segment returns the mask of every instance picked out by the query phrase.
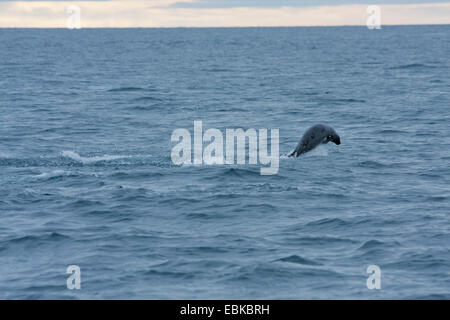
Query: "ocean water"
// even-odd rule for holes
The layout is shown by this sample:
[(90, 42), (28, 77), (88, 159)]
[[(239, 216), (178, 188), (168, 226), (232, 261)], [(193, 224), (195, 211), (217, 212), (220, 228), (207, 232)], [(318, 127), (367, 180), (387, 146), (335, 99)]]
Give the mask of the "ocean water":
[[(211, 299), (361, 299), (450, 298), (450, 26), (383, 27), (380, 31), (359, 27), (313, 28), (59, 30), (0, 29), (0, 298), (5, 299)], [(278, 175), (260, 176), (260, 165), (174, 165), (171, 160), (171, 133), (179, 127), (193, 131), (193, 120), (203, 120), (203, 128), (278, 128), (280, 133), (280, 158)], [(293, 149), (306, 129), (317, 122), (333, 125), (343, 141), (339, 146), (329, 143), (297, 159), (283, 156)], [(70, 264), (81, 267), (81, 290), (68, 290), (66, 269)], [(381, 290), (367, 288), (368, 265), (377, 265), (381, 271)]]

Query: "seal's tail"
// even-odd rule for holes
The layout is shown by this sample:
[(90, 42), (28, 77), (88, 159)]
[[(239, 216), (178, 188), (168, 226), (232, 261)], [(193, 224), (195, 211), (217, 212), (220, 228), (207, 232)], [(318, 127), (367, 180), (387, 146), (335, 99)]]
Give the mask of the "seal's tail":
[(293, 151), (287, 156), (290, 157), (296, 156), (296, 150)]

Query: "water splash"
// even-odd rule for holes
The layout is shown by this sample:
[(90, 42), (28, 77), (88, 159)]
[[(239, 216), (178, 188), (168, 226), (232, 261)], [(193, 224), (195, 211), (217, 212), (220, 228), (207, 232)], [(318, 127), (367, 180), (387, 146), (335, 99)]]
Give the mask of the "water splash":
[(130, 156), (122, 155), (105, 155), (101, 156), (85, 157), (81, 156), (77, 153), (73, 151), (63, 151), (62, 154), (63, 157), (66, 157), (84, 164), (89, 164), (101, 161), (110, 161), (118, 159), (128, 158)]

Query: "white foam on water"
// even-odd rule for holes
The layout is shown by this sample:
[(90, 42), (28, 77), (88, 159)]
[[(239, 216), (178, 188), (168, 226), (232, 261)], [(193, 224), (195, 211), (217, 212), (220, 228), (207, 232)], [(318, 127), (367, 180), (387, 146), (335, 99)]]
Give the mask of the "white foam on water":
[(0, 152), (0, 158), (7, 159), (13, 158), (13, 155), (5, 152)]
[[(292, 149), (292, 150), (285, 154), (280, 155), (279, 158), (280, 159), (287, 159), (292, 158), (292, 157), (289, 157), (289, 155), (293, 153), (295, 149)], [(294, 158), (295, 158), (294, 156), (293, 159)]]
[(73, 160), (80, 162), (84, 164), (88, 164), (97, 162), (102, 161), (109, 161), (123, 158), (127, 158), (130, 156), (116, 155), (105, 155), (101, 156), (85, 157), (81, 156), (77, 153), (73, 151), (63, 151), (62, 154), (63, 157), (67, 157)]
[(49, 178), (61, 176), (69, 174), (67, 173), (69, 172), (62, 170), (55, 170), (51, 171), (42, 173), (33, 177), (40, 179), (44, 178)]

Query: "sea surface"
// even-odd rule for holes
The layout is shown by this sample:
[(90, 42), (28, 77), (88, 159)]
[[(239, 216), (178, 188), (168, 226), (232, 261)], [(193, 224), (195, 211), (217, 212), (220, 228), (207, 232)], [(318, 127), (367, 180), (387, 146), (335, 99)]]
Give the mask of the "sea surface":
[[(384, 26), (380, 31), (360, 27), (189, 29), (84, 29), (78, 30), (0, 29), (0, 299), (362, 299), (450, 298), (450, 26)], [(203, 128), (279, 129), (280, 164), (277, 175), (260, 176), (260, 165), (175, 165), (171, 159), (171, 133), (179, 127), (193, 132), (194, 120), (203, 120)], [(317, 123), (332, 125), (341, 137), (341, 145), (328, 144), (298, 158), (286, 158), (306, 129)], [(66, 285), (68, 265), (78, 265), (81, 271), (81, 289), (68, 290)], [(367, 266), (376, 265), (381, 269), (381, 289), (367, 289)]]

